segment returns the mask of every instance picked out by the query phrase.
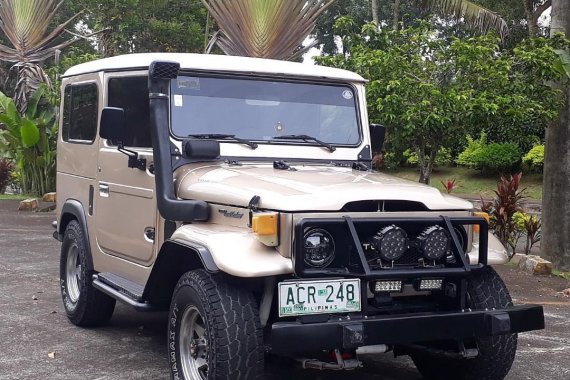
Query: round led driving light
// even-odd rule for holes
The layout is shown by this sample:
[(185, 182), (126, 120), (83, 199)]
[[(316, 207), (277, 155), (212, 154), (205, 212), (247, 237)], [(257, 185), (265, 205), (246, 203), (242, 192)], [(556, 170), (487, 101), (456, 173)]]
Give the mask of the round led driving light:
[(409, 248), (409, 240), (406, 232), (401, 228), (393, 225), (382, 228), (373, 238), (373, 243), (381, 258), (386, 261), (395, 261), (401, 258)]
[(335, 248), (334, 240), (330, 233), (323, 229), (315, 228), (307, 231), (304, 235), (304, 259), (305, 263), (314, 268), (323, 268), (329, 265), (334, 260)]
[(440, 226), (432, 226), (425, 229), (420, 235), (418, 239), (420, 242), (423, 253), (425, 258), (431, 260), (438, 260), (445, 256), (449, 250), (451, 242), (450, 233)]

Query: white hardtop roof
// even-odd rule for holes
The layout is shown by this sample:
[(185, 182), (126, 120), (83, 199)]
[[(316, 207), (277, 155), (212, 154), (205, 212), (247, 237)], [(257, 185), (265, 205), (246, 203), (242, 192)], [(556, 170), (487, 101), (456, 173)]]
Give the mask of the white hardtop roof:
[(182, 70), (187, 69), (191, 70), (266, 74), (299, 77), (313, 77), (354, 82), (365, 82), (366, 80), (356, 73), (340, 69), (286, 61), (208, 54), (174, 53), (138, 53), (105, 58), (73, 66), (65, 72), (64, 76), (66, 77), (95, 72), (140, 69), (147, 69), (152, 62), (158, 60), (179, 62)]

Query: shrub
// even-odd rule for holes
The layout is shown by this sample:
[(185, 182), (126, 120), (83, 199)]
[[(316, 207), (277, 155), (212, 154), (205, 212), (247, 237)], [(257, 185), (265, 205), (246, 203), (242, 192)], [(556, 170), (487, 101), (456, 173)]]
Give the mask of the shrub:
[(467, 135), (467, 146), (463, 152), (459, 154), (456, 163), (459, 165), (465, 166), (473, 168), (478, 168), (477, 166), (478, 158), (481, 153), (482, 149), (486, 146), (487, 140), (486, 133), (482, 132), (478, 140), (474, 140), (471, 136)]
[(504, 144), (495, 143), (485, 146), (479, 156), (481, 169), (485, 170), (485, 169), (501, 173), (504, 172), (511, 172), (520, 162), (522, 154), (518, 146), (512, 143), (502, 143)]
[(513, 221), (516, 231), (514, 234), (514, 245), (515, 247), (521, 237), (526, 236), (526, 241), (523, 253), (529, 255), (533, 246), (542, 240), (542, 226), (541, 219), (537, 216), (531, 215), (521, 211), (515, 213), (513, 216)]
[(487, 212), (491, 220), (489, 227), (493, 229), (496, 236), (506, 248), (510, 248), (512, 257), (518, 240), (521, 236), (521, 230), (527, 228), (524, 216), (518, 213), (522, 213), (522, 203), (526, 197), (524, 193), (526, 189), (520, 189), (522, 172), (508, 178), (502, 176), (495, 191), (495, 197), (492, 202), (482, 202), (482, 211)]
[(544, 163), (544, 145), (536, 145), (524, 156), (522, 160), (525, 167), (532, 171), (538, 172), (542, 172)]
[(400, 161), (398, 157), (395, 153), (391, 152), (387, 152), (385, 153), (384, 153), (382, 162), (380, 166), (382, 168), (389, 170), (393, 170), (397, 169), (400, 165)]
[(12, 176), (13, 168), (12, 162), (9, 159), (3, 158), (1, 159), (0, 160), (0, 194), (4, 194), (8, 185), (10, 184)]
[[(450, 151), (444, 147), (441, 147), (438, 151), (434, 163), (436, 167), (446, 166), (450, 165), (453, 161), (452, 156)], [(411, 149), (407, 149), (409, 150), (404, 151), (403, 155), (406, 160), (406, 163), (411, 166), (417, 166), (419, 162), (418, 156), (416, 152)]]
[(519, 148), (516, 144), (510, 143), (499, 143), (487, 144), (486, 140), (486, 136), (483, 132), (479, 139), (475, 140), (469, 136), (467, 138), (468, 144), (465, 150), (461, 153), (456, 161), (457, 164), (481, 170), (488, 170), (501, 173), (512, 171), (519, 163), (521, 159), (521, 153)]

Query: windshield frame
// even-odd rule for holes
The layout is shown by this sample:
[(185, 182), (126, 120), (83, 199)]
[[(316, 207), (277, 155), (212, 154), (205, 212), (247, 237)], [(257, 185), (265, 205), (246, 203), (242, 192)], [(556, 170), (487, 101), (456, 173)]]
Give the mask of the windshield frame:
[[(340, 80), (336, 81), (328, 79), (315, 77), (289, 77), (262, 75), (254, 73), (236, 72), (214, 72), (198, 70), (184, 70), (179, 73), (178, 77), (186, 76), (222, 79), (233, 79), (255, 81), (277, 82), (315, 85), (334, 86), (345, 86), (350, 88), (354, 95), (354, 106), (358, 139), (356, 143), (352, 144), (329, 143), (333, 146), (339, 148), (357, 148), (361, 147), (364, 141), (364, 132), (362, 122), (362, 114), (360, 98), (360, 94), (357, 87), (354, 83)], [(272, 140), (249, 139), (236, 133), (236, 137), (245, 138), (250, 141), (260, 144), (275, 146), (299, 146), (316, 147), (323, 148), (318, 144), (311, 141), (289, 140), (270, 139)], [(169, 89), (169, 132), (172, 137), (179, 141), (190, 138), (187, 136), (181, 136), (174, 133), (173, 128), (172, 112), (173, 102), (173, 83), (176, 79), (171, 82)], [(224, 144), (241, 144), (237, 141), (219, 139), (215, 139)]]

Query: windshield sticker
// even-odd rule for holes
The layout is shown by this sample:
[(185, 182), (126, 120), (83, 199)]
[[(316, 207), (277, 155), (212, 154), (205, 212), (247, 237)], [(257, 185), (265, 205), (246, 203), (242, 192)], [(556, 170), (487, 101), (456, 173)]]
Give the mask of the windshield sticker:
[(178, 77), (177, 81), (178, 87), (179, 88), (194, 90), (200, 90), (200, 79), (195, 77)]
[(348, 90), (344, 90), (342, 94), (343, 98), (349, 100), (353, 98), (353, 94), (352, 91)]
[(178, 94), (175, 94), (174, 97), (174, 105), (177, 107), (182, 107), (183, 105), (183, 96)]

